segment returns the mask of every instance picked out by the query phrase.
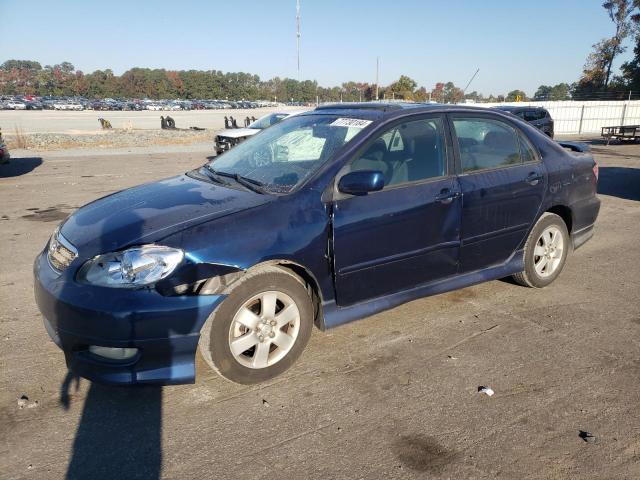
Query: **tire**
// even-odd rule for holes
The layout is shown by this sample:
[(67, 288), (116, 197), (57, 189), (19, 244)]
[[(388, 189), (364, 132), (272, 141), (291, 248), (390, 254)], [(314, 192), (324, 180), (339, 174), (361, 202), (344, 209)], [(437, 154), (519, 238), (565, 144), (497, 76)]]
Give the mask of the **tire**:
[(524, 271), (513, 275), (513, 279), (521, 285), (534, 288), (542, 288), (552, 283), (558, 276), (563, 268), (571, 246), (571, 240), (565, 223), (561, 217), (555, 214), (546, 212), (540, 218), (531, 231), (527, 239), (524, 250)]
[(314, 309), (311, 297), (303, 281), (288, 270), (273, 265), (252, 270), (234, 283), (228, 296), (206, 321), (199, 340), (199, 349), (206, 363), (219, 374), (230, 381), (242, 384), (255, 384), (271, 379), (283, 373), (295, 363), (307, 344), (313, 327)]

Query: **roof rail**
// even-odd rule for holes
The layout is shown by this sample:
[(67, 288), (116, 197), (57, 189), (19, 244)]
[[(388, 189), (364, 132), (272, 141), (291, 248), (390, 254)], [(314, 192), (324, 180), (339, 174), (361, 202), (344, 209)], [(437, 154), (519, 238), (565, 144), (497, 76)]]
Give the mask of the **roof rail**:
[(359, 110), (363, 109), (370, 110), (389, 111), (402, 109), (402, 105), (376, 102), (350, 102), (348, 103), (340, 103), (326, 104), (316, 107), (316, 110), (335, 110), (342, 109)]

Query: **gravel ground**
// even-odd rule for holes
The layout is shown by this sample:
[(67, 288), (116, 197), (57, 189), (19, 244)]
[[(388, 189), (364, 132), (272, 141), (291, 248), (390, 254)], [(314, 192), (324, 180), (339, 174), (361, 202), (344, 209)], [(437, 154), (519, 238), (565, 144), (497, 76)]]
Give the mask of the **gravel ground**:
[[(0, 317), (0, 466), (0, 479), (114, 478), (183, 479), (218, 478), (377, 478), (640, 479), (640, 242), (640, 146), (632, 145), (594, 146), (600, 164), (602, 208), (594, 238), (570, 257), (562, 275), (552, 286), (541, 290), (526, 289), (507, 281), (496, 281), (417, 301), (325, 333), (315, 331), (304, 355), (286, 375), (260, 386), (238, 386), (215, 376), (199, 358), (197, 384), (173, 387), (112, 388), (68, 376), (61, 353), (47, 336), (33, 299), (31, 263), (57, 224), (76, 207), (118, 189), (182, 172), (203, 163), (209, 152), (155, 153), (102, 156), (25, 156), (0, 167)], [(496, 393), (491, 397), (477, 392), (479, 386), (490, 386)], [(580, 431), (594, 435), (581, 439)]]
[[(164, 145), (185, 145), (202, 143), (211, 140), (215, 132), (224, 129), (224, 116), (233, 116), (241, 127), (246, 116), (259, 118), (275, 111), (289, 111), (300, 110), (300, 107), (285, 107), (276, 108), (208, 110), (200, 111), (142, 111), (138, 112), (106, 111), (18, 111), (0, 110), (0, 127), (10, 149), (24, 148), (37, 152), (56, 150), (84, 148), (90, 149)], [(170, 116), (175, 120), (177, 130), (160, 130), (160, 115)], [(105, 118), (111, 122), (113, 130), (101, 130), (97, 118)], [(204, 131), (191, 130), (190, 127), (204, 128)]]

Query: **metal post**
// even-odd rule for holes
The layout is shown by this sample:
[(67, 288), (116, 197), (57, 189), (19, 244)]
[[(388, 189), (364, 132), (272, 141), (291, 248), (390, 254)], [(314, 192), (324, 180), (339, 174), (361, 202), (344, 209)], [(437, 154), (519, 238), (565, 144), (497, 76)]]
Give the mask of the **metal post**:
[(626, 112), (627, 106), (627, 104), (623, 104), (623, 108), (621, 118), (620, 125), (623, 126), (625, 121)]
[(578, 134), (581, 134), (582, 132), (582, 128), (584, 113), (585, 106), (583, 103), (581, 110), (580, 118), (579, 123)]

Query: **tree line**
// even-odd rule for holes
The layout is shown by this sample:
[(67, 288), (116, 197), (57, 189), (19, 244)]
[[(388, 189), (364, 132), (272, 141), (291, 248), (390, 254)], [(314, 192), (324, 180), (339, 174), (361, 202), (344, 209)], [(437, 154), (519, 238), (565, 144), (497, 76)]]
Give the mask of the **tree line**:
[[(224, 72), (216, 70), (187, 70), (175, 71), (162, 69), (132, 68), (118, 76), (109, 69), (96, 71), (86, 74), (69, 62), (43, 66), (36, 61), (22, 60), (9, 60), (0, 65), (0, 95), (79, 96), (94, 98), (204, 99), (262, 100), (310, 102), (321, 101), (368, 101), (376, 99), (376, 95), (382, 99), (400, 99), (423, 102), (430, 100), (446, 103), (454, 103), (463, 99), (463, 92), (451, 82), (438, 83), (430, 90), (418, 86), (416, 81), (404, 75), (390, 85), (380, 86), (366, 82), (344, 82), (340, 86), (324, 87), (311, 80), (298, 81), (294, 79), (277, 77), (262, 81), (259, 76), (242, 72)], [(480, 97), (474, 91), (471, 96)]]
[[(593, 45), (593, 49), (587, 58), (580, 78), (571, 88), (571, 97), (575, 99), (626, 99), (634, 90), (637, 96), (640, 89), (640, 0), (609, 0), (602, 3), (602, 7), (613, 24), (613, 36), (602, 39)], [(623, 44), (628, 38), (632, 38), (635, 43), (634, 56), (632, 60), (623, 63), (617, 76), (613, 70), (614, 61), (628, 48)]]
[(466, 94), (452, 82), (439, 82), (431, 89), (418, 85), (416, 81), (405, 75), (387, 86), (377, 86), (373, 83), (348, 81), (334, 87), (324, 87), (311, 80), (299, 81), (294, 79), (277, 77), (262, 81), (259, 76), (242, 72), (232, 72), (192, 70), (174, 71), (161, 69), (133, 68), (118, 76), (108, 69), (85, 74), (68, 62), (43, 67), (37, 61), (21, 60), (9, 60), (0, 65), (0, 95), (77, 96), (93, 98), (205, 99), (256, 100), (312, 102), (318, 101), (369, 101), (378, 99), (397, 99), (420, 102), (457, 103), (464, 99), (480, 102), (495, 102), (524, 100), (528, 98), (522, 90), (514, 90), (505, 95), (485, 96), (475, 91)]

